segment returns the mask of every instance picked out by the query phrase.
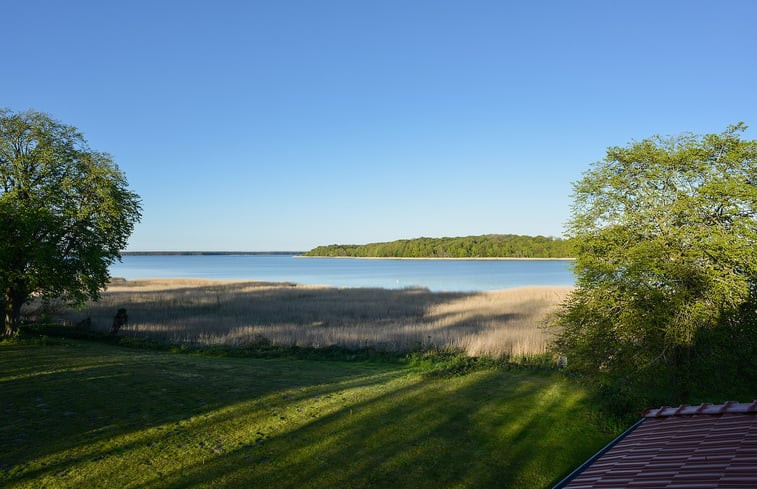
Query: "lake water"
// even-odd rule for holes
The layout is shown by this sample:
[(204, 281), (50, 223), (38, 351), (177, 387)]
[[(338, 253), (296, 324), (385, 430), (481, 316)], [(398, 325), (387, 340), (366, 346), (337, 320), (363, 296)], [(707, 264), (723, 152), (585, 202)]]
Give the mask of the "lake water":
[(312, 285), (327, 285), (337, 287), (370, 287), (391, 288), (424, 287), (432, 291), (485, 291), (537, 285), (573, 286), (575, 280), (571, 267), (572, 261), (558, 260), (379, 260), (332, 258), (303, 258), (290, 255), (169, 255), (165, 256), (124, 256), (122, 263), (115, 263), (110, 269), (111, 275), (129, 280), (149, 278), (196, 278), (226, 280), (249, 280), (275, 282), (290, 282)]

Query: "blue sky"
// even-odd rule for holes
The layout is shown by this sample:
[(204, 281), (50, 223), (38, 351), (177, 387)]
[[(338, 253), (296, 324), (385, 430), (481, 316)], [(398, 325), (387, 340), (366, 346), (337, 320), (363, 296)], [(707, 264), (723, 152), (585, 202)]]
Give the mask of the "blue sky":
[(757, 2), (751, 1), (442, 1), (192, 1), (68, 2), (27, 0), (0, 4), (4, 43), (0, 83), (0, 105), (16, 110), (34, 108), (81, 129), (93, 149), (110, 152), (143, 202), (143, 218), (131, 238), (129, 250), (305, 250), (321, 244), (374, 242), (423, 236), (457, 236), (491, 233), (561, 235), (570, 211), (571, 184), (610, 147), (657, 134), (720, 132), (740, 120), (752, 126), (745, 137), (755, 139), (757, 119)]

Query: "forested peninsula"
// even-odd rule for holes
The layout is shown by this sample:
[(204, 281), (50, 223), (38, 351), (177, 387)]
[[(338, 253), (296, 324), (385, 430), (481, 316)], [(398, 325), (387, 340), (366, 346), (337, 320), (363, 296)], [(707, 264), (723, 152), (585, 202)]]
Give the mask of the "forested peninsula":
[(362, 245), (340, 245), (336, 244), (317, 247), (307, 252), (303, 256), (318, 257), (398, 258), (520, 258), (524, 259), (535, 258), (569, 258), (573, 256), (570, 240), (552, 237), (503, 234), (490, 234), (478, 236), (434, 238), (426, 237), (388, 242), (373, 243)]

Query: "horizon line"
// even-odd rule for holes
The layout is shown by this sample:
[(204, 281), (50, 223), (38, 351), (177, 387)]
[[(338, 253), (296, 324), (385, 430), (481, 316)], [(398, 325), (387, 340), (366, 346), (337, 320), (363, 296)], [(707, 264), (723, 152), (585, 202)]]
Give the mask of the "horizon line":
[(230, 250), (141, 250), (139, 251), (132, 250), (128, 251), (120, 251), (121, 256), (148, 255), (201, 255), (199, 254), (208, 255), (214, 254), (217, 255), (225, 255), (240, 254), (244, 255), (267, 254), (301, 254), (308, 251), (302, 250), (279, 250), (257, 251), (244, 251), (238, 250), (234, 251)]

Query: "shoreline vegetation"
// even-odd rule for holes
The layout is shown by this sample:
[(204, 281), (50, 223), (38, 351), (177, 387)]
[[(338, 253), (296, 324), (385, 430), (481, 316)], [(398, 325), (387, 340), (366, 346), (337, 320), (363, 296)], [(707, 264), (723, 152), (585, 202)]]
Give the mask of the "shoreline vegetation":
[(343, 245), (335, 244), (317, 247), (307, 252), (303, 256), (318, 257), (392, 258), (440, 259), (569, 259), (573, 257), (571, 241), (557, 237), (529, 236), (506, 234), (490, 234), (477, 236), (433, 238), (425, 237), (387, 242), (371, 243), (363, 245)]
[(224, 256), (241, 255), (262, 256), (269, 255), (323, 258), (415, 259), (480, 260), (573, 260), (572, 243), (566, 239), (555, 237), (516, 235), (508, 234), (489, 234), (477, 236), (433, 238), (425, 237), (359, 245), (344, 245), (336, 244), (319, 246), (309, 251), (123, 251), (121, 256)]
[(30, 304), (27, 315), (108, 333), (116, 310), (126, 308), (128, 321), (118, 334), (180, 344), (241, 347), (261, 345), (322, 348), (336, 346), (352, 349), (370, 348), (395, 353), (418, 351), (458, 351), (474, 357), (525, 357), (545, 354), (552, 335), (541, 326), (546, 316), (567, 297), (572, 287), (536, 286), (485, 292), (432, 292), (423, 288), (396, 289), (352, 288), (244, 281), (215, 281), (195, 279), (173, 279), (127, 280), (114, 278), (98, 302), (89, 302), (79, 311), (48, 304)]

